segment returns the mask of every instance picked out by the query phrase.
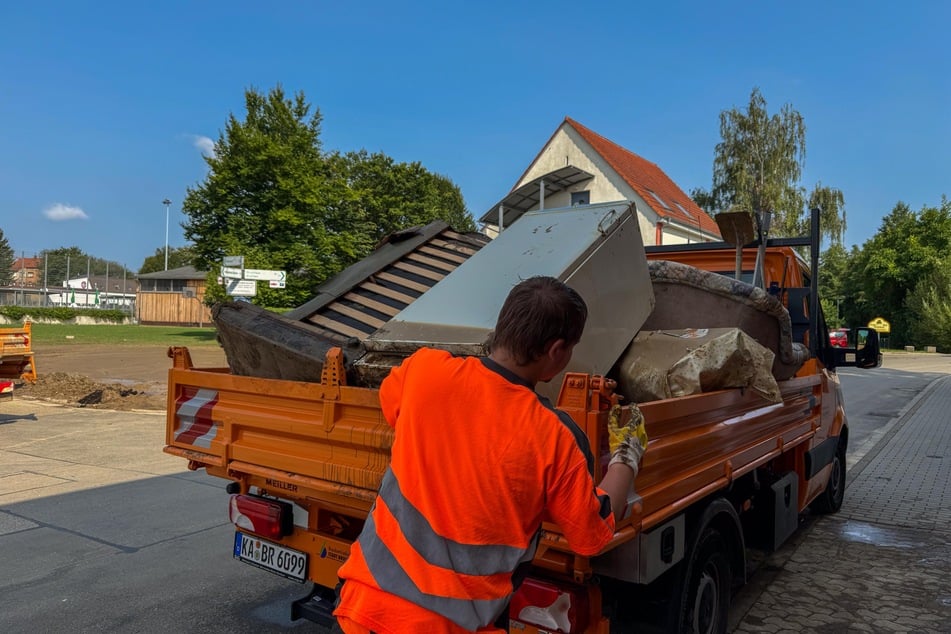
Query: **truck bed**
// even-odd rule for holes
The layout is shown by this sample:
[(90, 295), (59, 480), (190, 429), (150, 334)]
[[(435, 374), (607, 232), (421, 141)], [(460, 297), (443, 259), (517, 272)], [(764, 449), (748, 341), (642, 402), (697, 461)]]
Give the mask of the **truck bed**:
[[(212, 475), (238, 481), (267, 494), (290, 500), (307, 512), (285, 544), (303, 549), (316, 538), (327, 540), (331, 561), (313, 559), (309, 578), (333, 588), (336, 573), (371, 506), (388, 463), (393, 431), (382, 417), (376, 389), (346, 386), (340, 350), (329, 352), (319, 384), (232, 375), (227, 368), (194, 369), (186, 348), (169, 349), (174, 362), (169, 377), (166, 452), (187, 459), (190, 469), (204, 468)], [(666, 521), (700, 499), (730, 485), (736, 478), (787, 452), (790, 459), (811, 448), (820, 425), (824, 376), (808, 361), (798, 376), (779, 383), (783, 402), (770, 404), (749, 390), (736, 388), (640, 404), (651, 441), (636, 483), (637, 495), (609, 550)], [(557, 403), (585, 430), (605, 469), (609, 458), (606, 439), (607, 410), (617, 399), (608, 380), (579, 373), (567, 376)], [(569, 574), (580, 566), (555, 527), (547, 525), (536, 563)], [(803, 509), (809, 485), (800, 481), (797, 510)]]

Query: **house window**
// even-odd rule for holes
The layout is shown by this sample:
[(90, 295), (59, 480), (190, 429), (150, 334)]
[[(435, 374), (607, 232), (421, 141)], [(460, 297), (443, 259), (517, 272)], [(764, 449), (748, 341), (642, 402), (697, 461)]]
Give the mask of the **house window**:
[(581, 205), (585, 205), (590, 204), (590, 191), (581, 191), (579, 192), (571, 192), (571, 206)]
[(151, 279), (141, 280), (141, 290), (147, 292), (179, 292), (186, 287), (186, 280)]

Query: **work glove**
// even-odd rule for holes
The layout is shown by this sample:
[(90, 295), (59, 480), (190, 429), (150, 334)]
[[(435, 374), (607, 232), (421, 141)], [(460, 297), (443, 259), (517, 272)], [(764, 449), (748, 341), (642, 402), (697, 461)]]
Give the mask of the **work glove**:
[(608, 422), (609, 444), (612, 454), (609, 465), (620, 462), (631, 468), (636, 476), (639, 470), (639, 464), (647, 448), (648, 438), (643, 415), (637, 406), (632, 404), (630, 408), (631, 417), (625, 425), (620, 424), (621, 410), (620, 405), (614, 405), (609, 413)]

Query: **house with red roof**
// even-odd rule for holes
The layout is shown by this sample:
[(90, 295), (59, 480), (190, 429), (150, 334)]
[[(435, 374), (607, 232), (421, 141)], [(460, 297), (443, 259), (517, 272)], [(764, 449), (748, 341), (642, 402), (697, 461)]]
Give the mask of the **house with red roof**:
[(38, 287), (43, 285), (43, 259), (36, 257), (20, 257), (16, 258), (11, 268), (12, 278), (12, 286), (21, 287)]
[(644, 245), (690, 243), (721, 240), (721, 235), (715, 221), (692, 200), (659, 166), (607, 139), (567, 116), (530, 164), (509, 193), (479, 219), (486, 234), (493, 237), (527, 211), (566, 207), (575, 205), (627, 201), (634, 205)]

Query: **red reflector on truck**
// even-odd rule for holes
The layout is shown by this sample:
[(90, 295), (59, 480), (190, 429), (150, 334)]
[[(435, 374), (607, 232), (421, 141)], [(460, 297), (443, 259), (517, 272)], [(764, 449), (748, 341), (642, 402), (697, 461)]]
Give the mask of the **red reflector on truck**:
[(588, 605), (587, 596), (582, 589), (567, 584), (563, 587), (536, 579), (526, 578), (511, 599), (509, 613), (511, 621), (531, 625), (548, 631), (569, 634), (583, 631), (587, 627), (588, 615)]
[(229, 508), (229, 518), (238, 528), (263, 537), (276, 540), (291, 534), (293, 530), (293, 511), (291, 506), (286, 503), (248, 495), (236, 494), (231, 496)]

